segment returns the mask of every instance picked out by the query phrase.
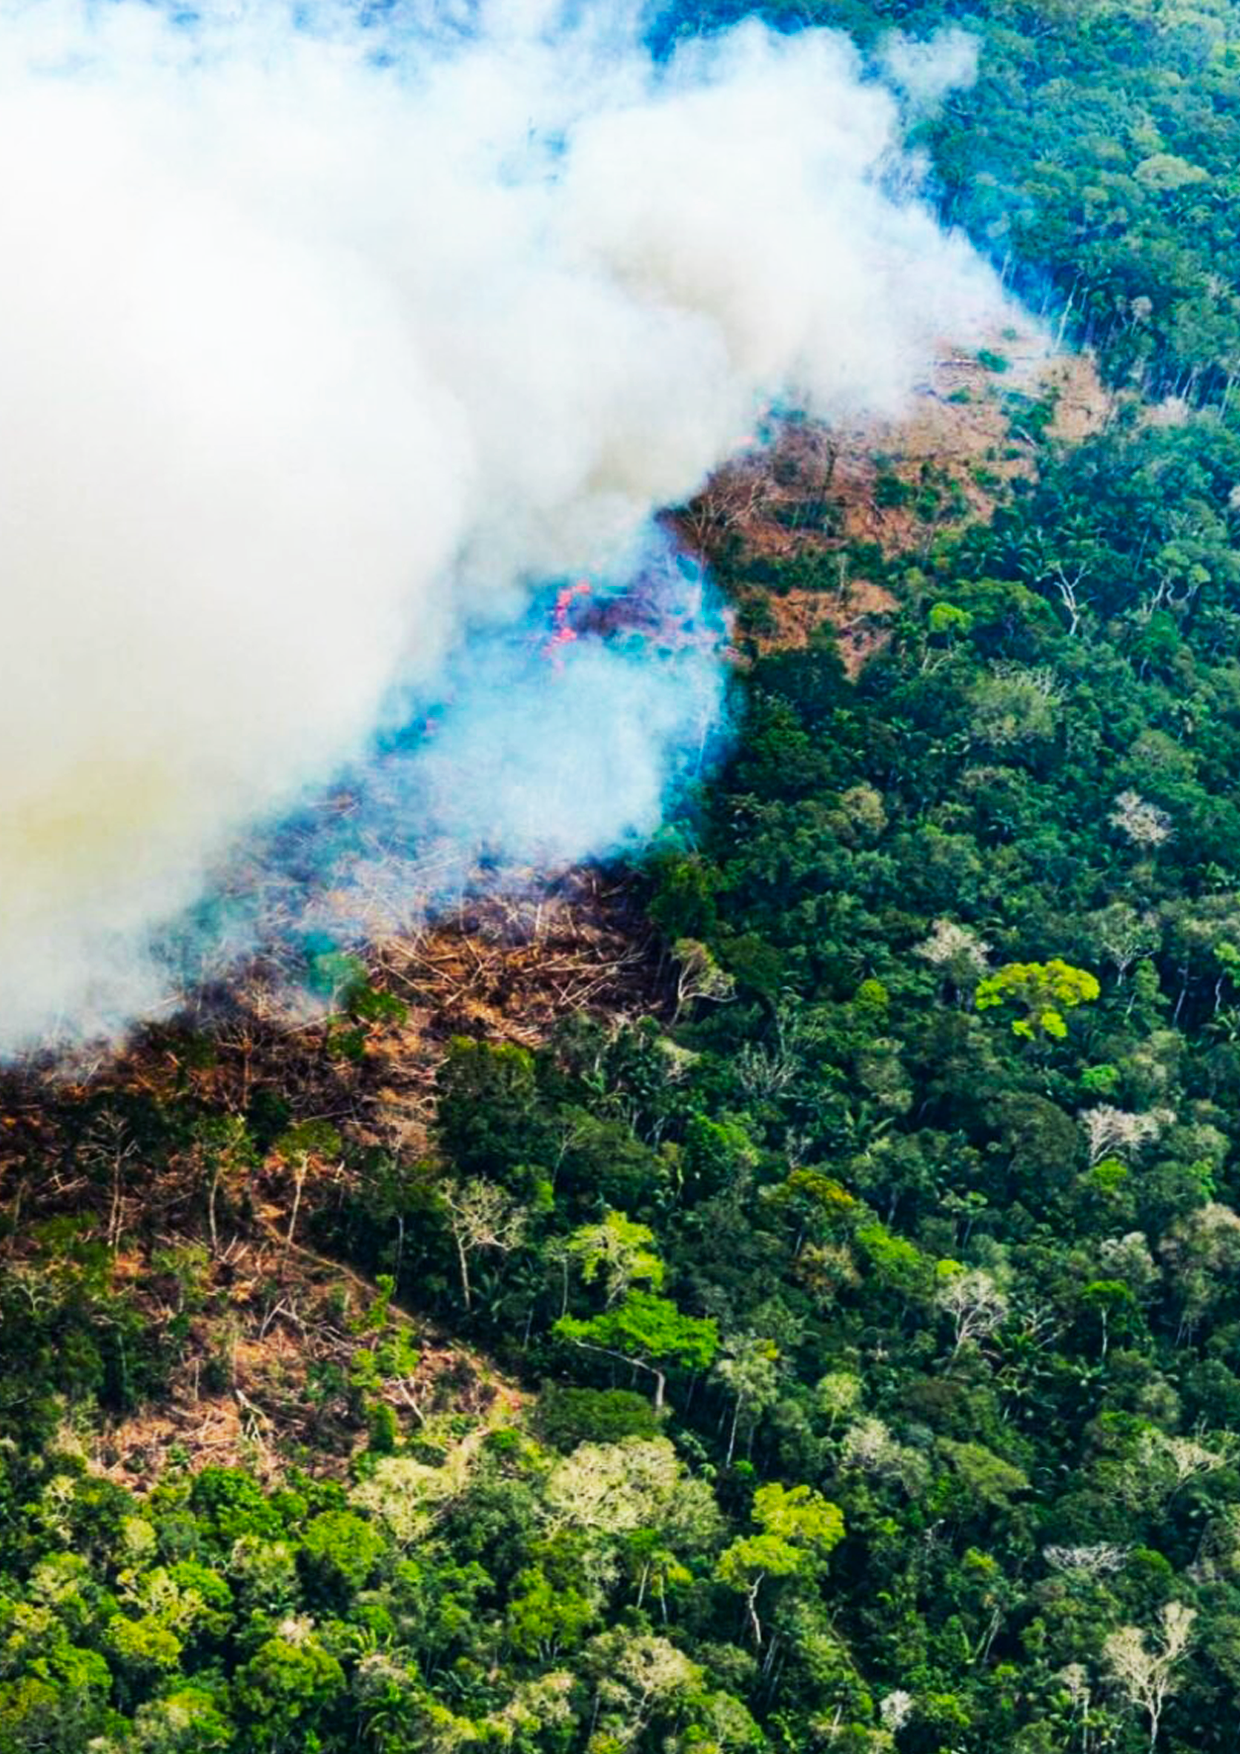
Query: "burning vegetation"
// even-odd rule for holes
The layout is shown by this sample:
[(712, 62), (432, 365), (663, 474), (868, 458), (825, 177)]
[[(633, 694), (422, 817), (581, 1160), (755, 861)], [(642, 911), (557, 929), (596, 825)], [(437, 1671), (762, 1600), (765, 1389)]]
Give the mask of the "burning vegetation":
[[(25, 1045), (62, 1008), (76, 1051), (10, 1054), (0, 1070), (0, 1754), (1104, 1754), (1229, 1754), (1240, 1687), (1240, 673), (1240, 419), (1234, 405), (1235, 310), (1213, 256), (1231, 261), (1240, 55), (1221, 0), (970, 1), (934, 0), (813, 0), (865, 39), (725, 30), (673, 53), (684, 7), (645, 45), (611, 7), (449, 7), (408, 80), (432, 8), (300, 9), (270, 37), (264, 11), (84, 5), (95, 34), (64, 66), (45, 50), (66, 9), (35, 0), (0, 27), (0, 133), (30, 176), (0, 182), (0, 229), (26, 240), (31, 272), (0, 277), (1, 412), (0, 557), (40, 586), (0, 707), (21, 716), (52, 670), (104, 689), (7, 781), (27, 840), (0, 846), (0, 1040)], [(904, 128), (986, 245), (1054, 253), (1062, 323), (1099, 342), (1106, 389), (1086, 356), (1047, 361), (992, 308), (949, 349), (930, 293), (977, 263), (917, 202)], [(153, 399), (123, 321), (113, 351), (69, 346), (144, 305), (116, 224), (182, 287)], [(206, 580), (238, 585), (255, 638), (212, 611), (187, 641), (197, 596), (165, 562), (169, 531)], [(179, 802), (192, 879), (168, 900), (164, 811)], [(209, 696), (186, 687), (182, 647), (222, 680)], [(288, 397), (266, 393), (267, 342), (290, 367)], [(145, 762), (153, 697), (171, 763)], [(241, 331), (214, 320), (233, 266)], [(169, 582), (176, 639), (146, 643), (163, 601)], [(389, 665), (420, 634), (430, 672)], [(123, 168), (121, 211), (89, 178)], [(86, 795), (43, 783), (62, 758)], [(728, 449), (774, 396), (781, 416)], [(26, 492), (44, 457), (51, 514)], [(53, 111), (46, 156), (20, 149)], [(86, 114), (113, 152), (80, 150)]]

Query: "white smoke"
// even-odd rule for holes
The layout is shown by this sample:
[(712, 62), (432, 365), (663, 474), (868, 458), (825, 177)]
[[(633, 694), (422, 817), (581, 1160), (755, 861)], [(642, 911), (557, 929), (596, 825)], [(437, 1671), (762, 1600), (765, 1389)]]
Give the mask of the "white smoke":
[(892, 33), (881, 45), (880, 63), (887, 79), (899, 90), (910, 110), (923, 112), (935, 109), (951, 91), (969, 87), (976, 81), (979, 63), (979, 44), (976, 37), (957, 26), (940, 27), (927, 39), (913, 39), (901, 33)]
[[(995, 312), (1000, 295), (982, 264), (920, 206), (884, 193), (883, 173), (898, 151), (896, 107), (840, 37), (820, 31), (785, 40), (749, 25), (655, 65), (623, 6), (501, 0), (394, 8), (369, 25), (341, 6), (206, 5), (194, 17), (139, 0), (9, 0), (0, 19), (0, 847), (0, 1050), (109, 1023), (155, 1002), (163, 980), (146, 948), (243, 837), (363, 756), (397, 689), (428, 688), (468, 630), (518, 620), (534, 582), (596, 567), (618, 577), (658, 507), (685, 499), (774, 397), (829, 415), (895, 411), (941, 334), (966, 335)], [(658, 799), (623, 818), (561, 786), (555, 844), (583, 853), (650, 824)], [(636, 683), (613, 665), (607, 682), (571, 691), (596, 742)], [(648, 747), (616, 756), (659, 779), (670, 715), (654, 707), (615, 721), (621, 742), (645, 724)], [(512, 773), (486, 792), (501, 838), (507, 796), (528, 817), (540, 770), (511, 747)], [(551, 711), (560, 738), (574, 736), (568, 698)]]

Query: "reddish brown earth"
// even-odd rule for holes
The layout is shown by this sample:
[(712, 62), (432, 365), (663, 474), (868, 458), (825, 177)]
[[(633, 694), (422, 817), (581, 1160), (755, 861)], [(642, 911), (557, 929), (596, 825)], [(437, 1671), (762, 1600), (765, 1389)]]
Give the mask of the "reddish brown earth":
[[(300, 1186), (279, 1154), (224, 1176), (215, 1236), (207, 1224), (202, 1162), (187, 1148), (152, 1170), (127, 1134), (124, 1116), (134, 1098), (163, 1107), (188, 1096), (215, 1113), (242, 1113), (265, 1090), (284, 1098), (296, 1119), (326, 1119), (350, 1140), (415, 1167), (431, 1158), (435, 1076), (454, 1033), (534, 1047), (563, 1019), (582, 1010), (609, 1020), (670, 1011), (671, 997), (658, 946), (623, 886), (590, 871), (530, 875), (522, 894), (468, 901), (456, 915), (410, 934), (385, 936), (369, 954), (371, 981), (407, 1005), (405, 1021), (368, 1027), (358, 1060), (332, 1054), (328, 1019), (297, 1017), (266, 969), (221, 996), (208, 995), (176, 1028), (143, 1031), (122, 1051), (71, 1066), (33, 1067), (0, 1076), (0, 1204), (8, 1219), (0, 1246), (0, 1270), (34, 1297), (48, 1266), (39, 1253), (38, 1220), (72, 1218), (83, 1242), (105, 1244), (113, 1289), (132, 1293), (155, 1327), (187, 1323), (189, 1337), (165, 1402), (82, 1437), (92, 1467), (137, 1486), (178, 1458), (193, 1467), (241, 1461), (271, 1475), (291, 1461), (343, 1471), (360, 1438), (350, 1413), (347, 1379), (360, 1350), (373, 1343), (363, 1320), (377, 1287), (309, 1246), (314, 1221), (358, 1193), (358, 1170), (313, 1158)], [(749, 558), (819, 558), (827, 587), (740, 593), (762, 599), (766, 619), (751, 648), (796, 647), (832, 629), (852, 674), (882, 645), (895, 599), (854, 561), (857, 543), (915, 557), (944, 532), (992, 513), (1013, 478), (1031, 473), (1033, 448), (1011, 396), (1058, 390), (1057, 434), (1075, 440), (1105, 424), (1113, 407), (1087, 357), (1046, 358), (1032, 338), (995, 337), (992, 348), (1011, 362), (1002, 374), (947, 348), (901, 422), (834, 432), (804, 421), (782, 425), (768, 449), (736, 458), (674, 521), (683, 539), (709, 560), (724, 548)], [(406, 1430), (434, 1434), (448, 1414), (472, 1417), (479, 1429), (513, 1415), (521, 1396), (485, 1359), (419, 1321), (416, 1367), (381, 1391)], [(102, 1145), (92, 1161), (67, 1148), (85, 1113), (103, 1113)], [(894, 479), (912, 494), (936, 488), (936, 507), (881, 503)], [(410, 1317), (393, 1310), (391, 1323), (412, 1331)]]
[[(849, 551), (859, 544), (875, 544), (885, 556), (926, 554), (937, 537), (992, 515), (1014, 478), (1033, 473), (1035, 444), (1020, 425), (1021, 398), (1037, 398), (1053, 390), (1059, 402), (1051, 433), (1070, 442), (1102, 428), (1115, 406), (1088, 355), (1048, 355), (1038, 336), (991, 337), (988, 351), (1007, 360), (1007, 370), (991, 370), (974, 355), (945, 349), (901, 420), (832, 429), (799, 419), (778, 427), (768, 450), (747, 452), (724, 466), (677, 521), (681, 535), (709, 560), (728, 554), (769, 560), (818, 555), (825, 563), (826, 586), (771, 593), (760, 586), (740, 589), (740, 604), (761, 598), (762, 614), (751, 640), (758, 651), (805, 644), (827, 626), (834, 630), (846, 668), (854, 676), (881, 643), (894, 600), (882, 585), (864, 575)], [(926, 510), (926, 488), (938, 503)]]

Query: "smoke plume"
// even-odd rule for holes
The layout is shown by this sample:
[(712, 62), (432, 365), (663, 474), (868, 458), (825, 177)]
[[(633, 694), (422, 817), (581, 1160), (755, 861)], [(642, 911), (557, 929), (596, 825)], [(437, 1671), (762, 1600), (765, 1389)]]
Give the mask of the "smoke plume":
[[(410, 848), (424, 826), (519, 857), (597, 854), (654, 829), (663, 797), (718, 706), (717, 663), (699, 637), (681, 653), (586, 637), (549, 657), (526, 630), (537, 593), (587, 573), (600, 596), (651, 565), (651, 514), (691, 494), (774, 399), (830, 416), (896, 412), (939, 335), (966, 336), (999, 307), (989, 272), (906, 191), (895, 102), (836, 34), (778, 37), (750, 24), (655, 63), (624, 5), (505, 0), (386, 7), (209, 3), (194, 11), (135, 0), (8, 0), (0, 25), (0, 729), (0, 1050), (111, 1026), (160, 1002), (170, 981), (157, 946), (240, 859), (279, 857), (277, 826), (350, 774), (364, 805)], [(309, 891), (365, 858), (369, 827), (349, 841), (313, 832), (298, 881)]]
[(885, 76), (914, 111), (933, 110), (950, 91), (971, 85), (976, 78), (979, 61), (979, 46), (976, 38), (959, 26), (939, 27), (929, 39), (917, 40), (895, 32), (881, 46), (880, 62)]

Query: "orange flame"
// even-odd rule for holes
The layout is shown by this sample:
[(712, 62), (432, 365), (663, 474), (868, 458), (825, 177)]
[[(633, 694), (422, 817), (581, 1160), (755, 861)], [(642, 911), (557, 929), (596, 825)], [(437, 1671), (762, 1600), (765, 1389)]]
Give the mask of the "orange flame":
[(577, 640), (579, 636), (568, 620), (572, 605), (578, 597), (592, 595), (592, 588), (588, 580), (583, 579), (561, 589), (557, 594), (551, 617), (553, 629), (542, 649), (543, 655), (549, 659), (557, 670), (562, 668), (561, 648)]

